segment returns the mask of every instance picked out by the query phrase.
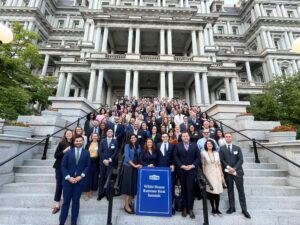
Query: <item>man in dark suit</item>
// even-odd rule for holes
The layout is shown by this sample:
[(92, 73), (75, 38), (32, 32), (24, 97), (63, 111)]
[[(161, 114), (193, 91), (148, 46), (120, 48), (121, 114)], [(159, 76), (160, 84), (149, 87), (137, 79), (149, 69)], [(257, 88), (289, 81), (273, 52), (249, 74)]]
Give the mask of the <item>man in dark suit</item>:
[(196, 113), (192, 111), (191, 111), (190, 115), (191, 115), (188, 121), (189, 124), (193, 124), (195, 128), (195, 130), (200, 131), (201, 127), (201, 123), (199, 119), (197, 117)]
[(124, 133), (124, 127), (121, 123), (120, 125), (120, 118), (116, 116), (114, 119), (116, 121), (114, 121), (115, 123), (109, 128), (113, 130), (113, 138), (117, 140), (119, 147), (120, 147), (123, 141)]
[(101, 200), (106, 194), (107, 199), (109, 196), (109, 184), (106, 190), (104, 190), (104, 188), (105, 182), (109, 173), (113, 168), (113, 166), (117, 159), (118, 151), (118, 143), (116, 139), (113, 139), (113, 133), (112, 129), (107, 129), (109, 130), (105, 133), (107, 134), (107, 138), (103, 139), (100, 143), (99, 153), (100, 159), (100, 180), (99, 191), (97, 200)]
[(189, 117), (185, 116), (183, 118), (183, 122), (184, 123), (180, 124), (180, 130), (181, 134), (183, 132), (188, 132), (188, 126), (189, 126), (188, 122), (188, 118)]
[(194, 199), (194, 180), (199, 166), (201, 161), (200, 158), (200, 152), (196, 144), (189, 142), (189, 134), (186, 132), (182, 132), (182, 141), (175, 147), (174, 154), (174, 160), (176, 164), (181, 186), (181, 195), (183, 208), (182, 215), (185, 218), (189, 212), (190, 218), (195, 219), (195, 216), (193, 211)]
[(59, 220), (60, 225), (64, 225), (67, 218), (70, 204), (72, 199), (72, 207), (71, 224), (76, 225), (79, 212), (80, 198), (84, 186), (83, 182), (84, 178), (87, 174), (89, 168), (90, 162), (90, 157), (89, 152), (83, 149), (83, 144), (84, 140), (82, 136), (75, 137), (75, 148), (70, 149), (64, 156), (61, 166), (62, 173), (64, 178), (63, 185), (63, 203)]
[(245, 217), (250, 219), (251, 217), (247, 210), (246, 201), (244, 190), (244, 186), (243, 177), (244, 174), (242, 166), (243, 162), (243, 157), (241, 149), (237, 146), (232, 144), (232, 136), (230, 133), (226, 133), (225, 136), (226, 145), (222, 146), (220, 149), (220, 159), (224, 169), (225, 179), (226, 184), (228, 189), (229, 205), (230, 206), (226, 213), (230, 214), (236, 211), (235, 209), (234, 188), (234, 181), (238, 191), (240, 204), (241, 206), (242, 212), (245, 216)]
[[(171, 177), (172, 175), (172, 193), (173, 199), (174, 201), (174, 197), (175, 183), (176, 179), (174, 170), (175, 170), (173, 157), (175, 145), (169, 143), (169, 138), (168, 134), (162, 134), (162, 142), (158, 143), (156, 148), (158, 152), (158, 167), (170, 167), (172, 172)], [(172, 210), (172, 213), (174, 216), (175, 212), (174, 207)]]

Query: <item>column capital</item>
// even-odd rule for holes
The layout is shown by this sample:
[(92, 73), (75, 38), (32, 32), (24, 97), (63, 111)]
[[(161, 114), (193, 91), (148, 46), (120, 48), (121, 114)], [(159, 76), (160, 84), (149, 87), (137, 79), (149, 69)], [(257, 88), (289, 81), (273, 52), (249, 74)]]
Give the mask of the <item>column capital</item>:
[(200, 26), (200, 28), (198, 30), (203, 32), (204, 29), (203, 26)]

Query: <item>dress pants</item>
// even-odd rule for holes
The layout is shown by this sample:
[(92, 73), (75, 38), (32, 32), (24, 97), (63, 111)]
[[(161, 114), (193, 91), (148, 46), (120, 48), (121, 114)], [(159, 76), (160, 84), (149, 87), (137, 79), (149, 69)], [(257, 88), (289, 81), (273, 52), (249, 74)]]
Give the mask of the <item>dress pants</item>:
[(238, 192), (239, 196), (239, 200), (242, 211), (247, 211), (246, 200), (244, 190), (243, 177), (239, 176), (229, 175), (231, 174), (225, 174), (225, 179), (228, 191), (229, 202), (230, 208), (235, 209), (235, 205), (234, 190), (234, 182), (235, 182)]
[(188, 210), (193, 210), (194, 200), (194, 184), (195, 174), (183, 173), (185, 174), (179, 174), (179, 177), (181, 186), (181, 190), (182, 206)]
[(62, 190), (62, 184), (63, 178), (62, 173), (60, 169), (55, 169), (56, 184), (56, 188), (55, 192), (54, 201), (59, 202), (61, 200)]
[(77, 224), (77, 219), (79, 214), (80, 200), (81, 195), (82, 191), (82, 185), (80, 182), (75, 184), (72, 184), (67, 181), (64, 181), (63, 188), (63, 203), (61, 209), (61, 213), (59, 219), (60, 224), (64, 225), (67, 218), (71, 200), (72, 200), (71, 219), (71, 224)]
[(99, 193), (99, 197), (100, 195), (104, 195), (106, 194), (108, 196), (110, 192), (109, 191), (110, 185), (109, 183), (106, 190), (104, 190), (104, 186), (106, 181), (106, 179), (111, 169), (113, 169), (112, 164), (111, 162), (109, 165), (110, 166), (106, 166), (102, 163), (100, 163), (100, 178)]

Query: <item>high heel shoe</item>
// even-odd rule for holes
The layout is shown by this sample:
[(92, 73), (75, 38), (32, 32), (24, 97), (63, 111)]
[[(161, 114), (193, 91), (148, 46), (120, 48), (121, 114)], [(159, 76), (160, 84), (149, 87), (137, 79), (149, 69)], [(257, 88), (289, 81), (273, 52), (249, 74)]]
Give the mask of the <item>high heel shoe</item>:
[(129, 214), (133, 214), (133, 211), (130, 211), (125, 208), (127, 207), (124, 207), (125, 212)]

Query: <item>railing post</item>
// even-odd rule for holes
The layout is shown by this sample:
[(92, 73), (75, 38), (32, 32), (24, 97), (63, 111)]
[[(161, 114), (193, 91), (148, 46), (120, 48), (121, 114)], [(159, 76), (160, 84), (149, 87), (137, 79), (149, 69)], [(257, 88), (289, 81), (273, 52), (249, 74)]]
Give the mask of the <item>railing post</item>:
[(223, 133), (224, 133), (223, 128), (223, 124), (221, 120), (220, 122), (220, 128), (222, 132)]
[(47, 134), (47, 135), (44, 147), (43, 155), (41, 159), (44, 160), (46, 160), (47, 156), (48, 145), (49, 145), (50, 134)]
[(207, 195), (206, 188), (205, 185), (202, 189), (203, 205), (203, 215), (204, 221), (203, 225), (209, 225), (208, 212), (207, 199)]
[(77, 126), (78, 128), (81, 118), (78, 118), (77, 121)]
[(256, 141), (253, 137), (252, 142), (253, 140), (253, 144), (255, 159), (255, 163), (260, 163), (259, 156), (258, 158), (258, 153), (257, 148)]
[(108, 213), (107, 220), (107, 225), (112, 225), (112, 209), (113, 205), (114, 189), (114, 180), (112, 179), (111, 178), (109, 182), (110, 186), (109, 191), (110, 189), (109, 198)]

